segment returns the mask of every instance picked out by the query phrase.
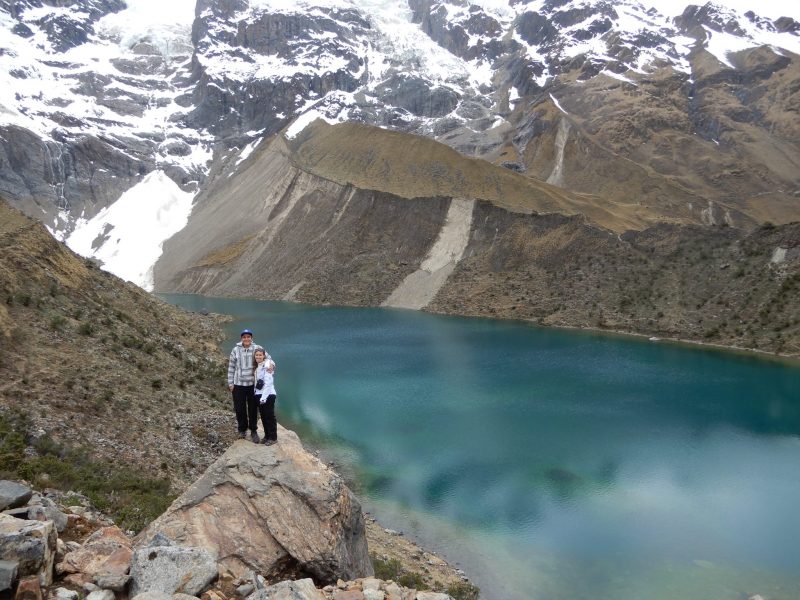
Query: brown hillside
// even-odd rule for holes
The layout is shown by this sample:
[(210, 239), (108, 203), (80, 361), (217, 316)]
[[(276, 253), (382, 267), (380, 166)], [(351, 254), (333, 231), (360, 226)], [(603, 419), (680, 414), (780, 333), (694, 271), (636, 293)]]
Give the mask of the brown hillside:
[(0, 199), (0, 417), (28, 423), (23, 434), (29, 443), (44, 438), (69, 448), (86, 447), (90, 455), (130, 466), (151, 477), (170, 477), (176, 490), (195, 478), (224, 446), (223, 440), (235, 430), (227, 402), (222, 359), (217, 348), (220, 332), (214, 318), (187, 314), (83, 260), (53, 238), (40, 223), (27, 218)]
[(404, 198), (427, 197), (464, 197), (485, 200), (512, 212), (531, 213), (559, 213), (567, 215), (583, 214), (591, 221), (616, 232), (643, 228), (649, 223), (666, 219), (660, 212), (639, 205), (635, 199), (620, 199), (573, 192), (519, 174), (484, 160), (466, 157), (448, 146), (427, 138), (355, 123), (328, 124), (318, 120), (305, 129), (291, 142), (292, 160), (299, 168), (342, 185), (351, 184), (359, 188), (387, 192)]

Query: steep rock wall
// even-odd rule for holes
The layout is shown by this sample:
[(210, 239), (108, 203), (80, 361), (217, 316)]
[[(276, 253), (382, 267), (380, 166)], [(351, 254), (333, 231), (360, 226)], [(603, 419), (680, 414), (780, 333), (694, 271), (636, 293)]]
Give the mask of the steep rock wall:
[(222, 174), (198, 204), (188, 226), (165, 244), (165, 251), (154, 272), (156, 289), (277, 299), (288, 298), (302, 301), (345, 304), (380, 304), (406, 276), (417, 268), (436, 239), (451, 202), (445, 197), (402, 198), (392, 194), (335, 183), (294, 167), (282, 138), (277, 138), (233, 179)]

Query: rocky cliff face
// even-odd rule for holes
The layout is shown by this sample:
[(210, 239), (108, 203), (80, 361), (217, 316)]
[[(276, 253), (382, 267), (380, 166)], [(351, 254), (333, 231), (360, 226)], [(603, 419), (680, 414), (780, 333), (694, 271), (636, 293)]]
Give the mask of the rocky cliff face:
[(92, 217), (153, 170), (161, 169), (186, 190), (201, 188), (223, 150), (273, 135), (309, 109), (332, 121), (360, 122), (438, 139), (465, 154), (484, 158), (570, 190), (624, 197), (670, 213), (676, 204), (691, 202), (697, 215), (707, 212), (709, 221), (748, 224), (739, 212), (760, 221), (787, 222), (797, 219), (797, 110), (799, 27), (791, 18), (772, 20), (711, 5), (689, 7), (674, 20), (633, 2), (590, 2), (577, 6), (560, 2), (516, 3), (508, 7), (441, 0), (388, 0), (364, 6), (347, 3), (306, 3), (293, 7), (269, 3), (199, 1), (194, 11), (168, 25), (140, 24), (137, 13), (122, 2), (95, 0), (89, 3), (16, 1), (0, 5), (3, 56), (0, 67), (10, 91), (1, 101), (0, 193), (62, 234), (69, 233), (77, 219)]

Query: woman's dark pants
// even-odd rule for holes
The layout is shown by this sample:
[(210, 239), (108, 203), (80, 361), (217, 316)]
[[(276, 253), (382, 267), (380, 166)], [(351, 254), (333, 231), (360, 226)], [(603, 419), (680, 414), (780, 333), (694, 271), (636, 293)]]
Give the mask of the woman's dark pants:
[(264, 403), (259, 403), (258, 408), (264, 428), (265, 436), (265, 441), (277, 441), (277, 422), (275, 414), (275, 410), (276, 394), (270, 394)]

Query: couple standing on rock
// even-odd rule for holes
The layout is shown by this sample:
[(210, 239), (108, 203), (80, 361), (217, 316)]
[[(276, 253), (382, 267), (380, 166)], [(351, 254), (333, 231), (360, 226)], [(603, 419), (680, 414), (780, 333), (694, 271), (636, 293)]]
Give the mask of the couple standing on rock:
[(257, 431), (259, 413), (263, 424), (265, 435), (263, 443), (269, 445), (277, 443), (277, 423), (275, 413), (276, 391), (274, 385), (274, 375), (275, 363), (263, 347), (254, 343), (252, 330), (244, 329), (240, 335), (241, 341), (235, 345), (230, 354), (227, 379), (229, 388), (232, 393), (239, 438), (245, 438), (249, 426), (252, 442), (260, 443)]

